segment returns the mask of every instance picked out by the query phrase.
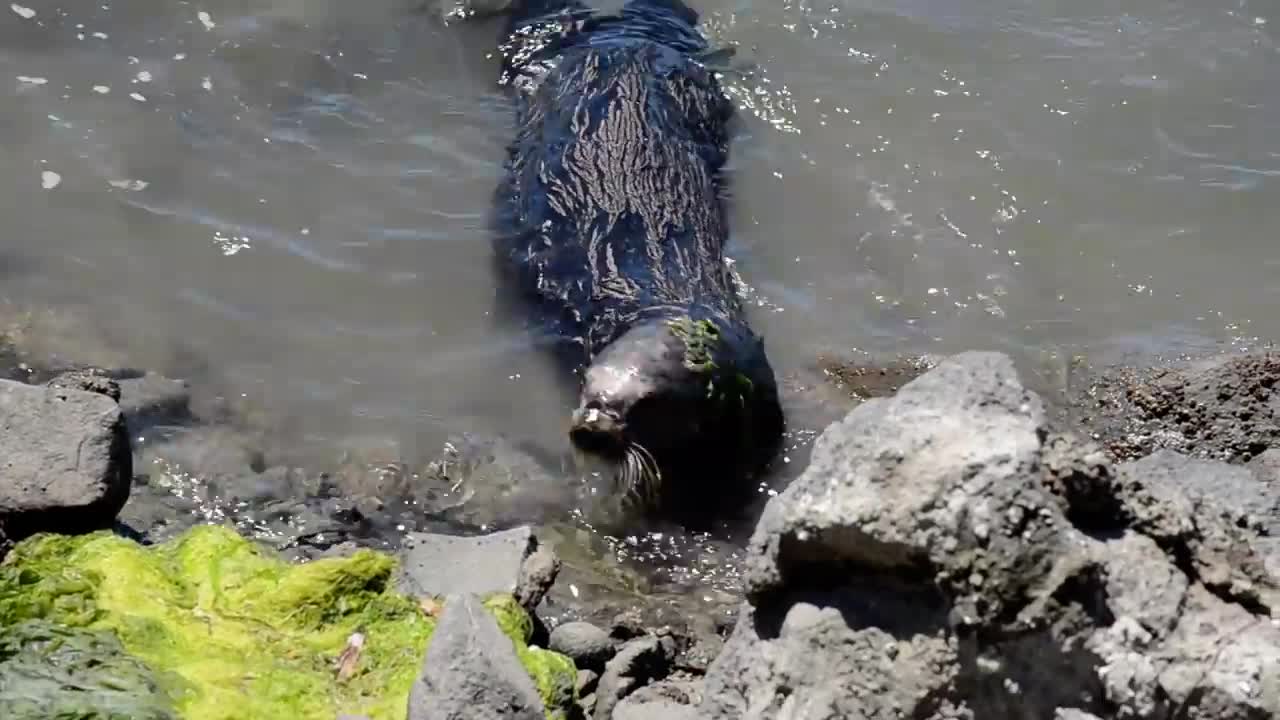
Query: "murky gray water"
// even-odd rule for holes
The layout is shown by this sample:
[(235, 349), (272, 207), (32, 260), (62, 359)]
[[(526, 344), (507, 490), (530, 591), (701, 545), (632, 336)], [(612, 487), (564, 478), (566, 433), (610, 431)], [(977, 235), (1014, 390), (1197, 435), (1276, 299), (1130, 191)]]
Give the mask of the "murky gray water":
[[(0, 251), (6, 298), (93, 305), (97, 325), (142, 366), (160, 367), (186, 357), (233, 388), (292, 416), (303, 437), (323, 448), (349, 437), (394, 437), (429, 452), (458, 423), (558, 446), (568, 403), (539, 354), (496, 326), (484, 218), (508, 134), (509, 112), (495, 85), (494, 24), (443, 28), (406, 0), (197, 0), (26, 0), (0, 9)], [(755, 76), (725, 78), (743, 111), (733, 158), (735, 258), (757, 306), (755, 316), (781, 374), (807, 365), (821, 352), (922, 353), (978, 348), (1006, 350), (1033, 365), (1076, 354), (1098, 357), (1253, 343), (1280, 337), (1280, 259), (1275, 246), (1280, 206), (1280, 4), (1252, 2), (994, 0), (798, 2), (699, 0), (707, 32), (756, 66)]]

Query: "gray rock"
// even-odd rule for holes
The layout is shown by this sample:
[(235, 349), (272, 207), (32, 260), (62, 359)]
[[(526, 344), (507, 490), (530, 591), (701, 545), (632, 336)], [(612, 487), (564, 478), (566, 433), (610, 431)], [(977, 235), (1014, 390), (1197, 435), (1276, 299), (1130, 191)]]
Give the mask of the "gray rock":
[(1216, 461), (1195, 460), (1164, 449), (1146, 458), (1117, 467), (1116, 497), (1121, 501), (1128, 525), (1150, 537), (1177, 556), (1189, 559), (1196, 579), (1241, 601), (1261, 605), (1271, 611), (1280, 612), (1280, 578), (1267, 570), (1266, 561), (1256, 545), (1259, 532), (1270, 532), (1280, 517), (1280, 498), (1269, 494), (1246, 469)]
[(622, 699), (638, 688), (650, 682), (664, 678), (670, 671), (676, 648), (672, 638), (650, 635), (627, 642), (607, 664), (596, 689), (596, 700), (593, 717), (597, 720), (610, 720), (614, 709)]
[(892, 399), (870, 399), (821, 434), (806, 472), (767, 506), (753, 536), (745, 579), (749, 594), (757, 600), (788, 586), (814, 584), (838, 569), (871, 575), (902, 574), (931, 576), (955, 596), (959, 621), (969, 623), (1016, 611), (1020, 593), (1064, 561), (1059, 550), (1071, 544), (1073, 531), (1040, 480), (1041, 444), (1045, 421), (1040, 399), (1023, 388), (1008, 357), (991, 353), (967, 353), (948, 360), (905, 387)]
[(513, 594), (528, 609), (532, 610), (553, 581), (559, 566), (550, 549), (540, 546), (531, 528), (524, 526), (480, 536), (459, 536), (430, 533), (411, 533), (406, 537), (399, 580), (400, 589), (408, 594), (441, 596), (459, 593), (482, 595), (498, 592)]
[(641, 688), (618, 703), (613, 711), (612, 720), (698, 720), (697, 707), (701, 697), (699, 681), (683, 681), (665, 680)]
[(1197, 507), (1211, 506), (1213, 512), (1232, 524), (1272, 532), (1280, 533), (1280, 498), (1252, 472), (1243, 466), (1192, 458), (1171, 450), (1162, 450), (1136, 461), (1120, 465), (1119, 470), (1140, 478), (1142, 483), (1156, 493), (1180, 494)]
[(121, 410), (115, 401), (104, 395), (71, 388), (42, 387), (4, 380), (0, 382), (0, 501), (0, 526), (11, 541), (39, 531), (75, 532), (109, 527), (129, 497), (132, 471), (132, 458), (130, 442)]
[(516, 599), (523, 607), (531, 612), (540, 604), (553, 584), (561, 568), (561, 562), (555, 552), (545, 545), (538, 543), (535, 538), (534, 549), (523, 559), (515, 592)]
[(1280, 449), (1269, 449), (1255, 457), (1247, 463), (1248, 469), (1253, 472), (1260, 483), (1274, 488), (1280, 485)]
[(1235, 604), (1224, 602), (1197, 585), (1188, 592), (1186, 606), (1177, 627), (1154, 657), (1160, 687), (1167, 694), (1179, 717), (1192, 717), (1239, 720), (1280, 716), (1280, 627), (1268, 620), (1252, 614)]
[(583, 622), (569, 622), (558, 626), (550, 632), (549, 649), (570, 657), (577, 667), (600, 671), (615, 654), (615, 648), (612, 640), (605, 631), (589, 623)]
[(930, 716), (947, 694), (953, 693), (961, 671), (955, 648), (937, 629), (907, 636), (874, 628), (851, 628), (839, 609), (801, 602), (788, 607), (783, 618), (771, 617), (776, 610), (761, 611), (747, 606), (721, 654), (712, 665), (707, 675), (704, 701), (698, 707), (698, 716), (712, 720), (783, 718), (808, 719), (850, 717), (873, 719)]
[(410, 689), (407, 720), (544, 720), (545, 711), (533, 682), (520, 664), (511, 640), (503, 634), (496, 621), (472, 594), (451, 595), (446, 599), (444, 611), (433, 634), (421, 673)]

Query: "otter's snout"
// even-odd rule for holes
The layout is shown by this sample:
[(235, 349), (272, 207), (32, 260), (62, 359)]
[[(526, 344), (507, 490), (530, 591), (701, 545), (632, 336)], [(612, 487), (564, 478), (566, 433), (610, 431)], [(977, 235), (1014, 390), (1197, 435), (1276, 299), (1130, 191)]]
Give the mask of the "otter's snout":
[(570, 431), (570, 441), (582, 451), (604, 455), (621, 455), (625, 446), (622, 436), (622, 425), (617, 416), (606, 410), (594, 407), (580, 407), (573, 413)]

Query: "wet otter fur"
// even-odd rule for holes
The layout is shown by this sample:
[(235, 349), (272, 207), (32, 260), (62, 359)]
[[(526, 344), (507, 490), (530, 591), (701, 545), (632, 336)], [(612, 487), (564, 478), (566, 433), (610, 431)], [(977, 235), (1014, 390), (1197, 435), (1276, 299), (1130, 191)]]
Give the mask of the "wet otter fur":
[(696, 28), (697, 14), (678, 0), (630, 0), (617, 15), (601, 16), (570, 0), (518, 0), (508, 11), (501, 80), (516, 95), (516, 131), (495, 197), (494, 232), (497, 263), (539, 323), (570, 349), (562, 355), (581, 378), (578, 407), (573, 411), (569, 439), (577, 450), (615, 463), (620, 490), (646, 510), (689, 523), (702, 520), (711, 508), (738, 497), (775, 455), (784, 424), (775, 378), (762, 339), (752, 331), (724, 256), (728, 230), (721, 170), (727, 159), (732, 108), (713, 73), (700, 61), (710, 49)]

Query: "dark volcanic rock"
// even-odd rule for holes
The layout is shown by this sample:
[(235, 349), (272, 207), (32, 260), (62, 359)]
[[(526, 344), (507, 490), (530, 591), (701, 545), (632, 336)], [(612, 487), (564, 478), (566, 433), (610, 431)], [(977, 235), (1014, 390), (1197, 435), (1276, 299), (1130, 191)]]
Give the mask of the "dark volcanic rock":
[(1153, 370), (1121, 368), (1104, 371), (1091, 380), (1085, 393), (1071, 400), (1070, 423), (1085, 428), (1119, 460), (1136, 459), (1160, 449), (1171, 449), (1196, 457), (1245, 462), (1280, 442), (1280, 396), (1274, 392), (1280, 376), (1280, 352), (1260, 352), (1216, 357)]
[(479, 595), (498, 592), (513, 594), (527, 610), (535, 608), (555, 578), (559, 562), (548, 548), (540, 546), (531, 528), (526, 526), (479, 536), (460, 536), (429, 533), (413, 533), (405, 539), (399, 584), (403, 591), (410, 594), (439, 596), (460, 593), (473, 593)]
[(407, 720), (543, 720), (546, 714), (533, 682), (520, 664), (511, 640), (503, 634), (496, 621), (473, 595), (452, 595), (446, 599), (444, 611), (431, 639), (422, 671), (410, 691)]
[(129, 437), (120, 407), (108, 396), (76, 389), (41, 387), (6, 380), (0, 381), (0, 428), (3, 459), (0, 463), (0, 528), (13, 541), (37, 531), (76, 532), (109, 527), (128, 498), (132, 471), (132, 458)]
[(968, 352), (947, 360), (888, 399), (870, 399), (822, 434), (806, 473), (769, 503), (752, 539), (747, 571), (748, 601), (723, 652), (710, 667), (699, 718), (1049, 718), (1053, 717), (1150, 718), (1263, 718), (1280, 712), (1280, 629), (1272, 620), (1275, 580), (1249, 548), (1267, 539), (1265, 524), (1251, 520), (1271, 507), (1245, 471), (1164, 454), (1117, 470), (1097, 447), (1049, 434), (1040, 400), (1021, 386), (1008, 357)]

